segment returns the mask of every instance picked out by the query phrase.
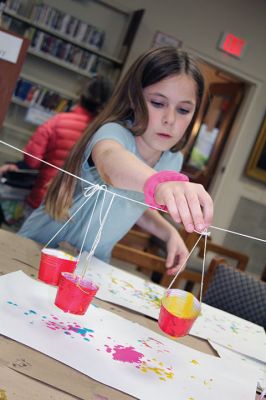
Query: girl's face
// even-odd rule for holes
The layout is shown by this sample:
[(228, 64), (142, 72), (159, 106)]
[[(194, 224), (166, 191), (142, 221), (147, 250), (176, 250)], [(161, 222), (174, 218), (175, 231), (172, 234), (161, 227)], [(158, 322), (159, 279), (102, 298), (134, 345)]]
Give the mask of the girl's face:
[(183, 136), (192, 119), (196, 105), (196, 97), (197, 89), (196, 84), (192, 77), (185, 74), (173, 75), (145, 88), (143, 92), (146, 102), (148, 110), (149, 119), (147, 128), (143, 135), (136, 137), (137, 146), (141, 154), (144, 159), (156, 153), (159, 157), (162, 152), (168, 150), (179, 142)]

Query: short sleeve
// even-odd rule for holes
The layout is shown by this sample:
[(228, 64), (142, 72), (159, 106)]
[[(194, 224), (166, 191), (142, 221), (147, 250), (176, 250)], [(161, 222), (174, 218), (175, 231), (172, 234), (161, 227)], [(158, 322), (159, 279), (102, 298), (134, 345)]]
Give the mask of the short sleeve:
[(173, 170), (178, 172), (181, 171), (183, 162), (183, 155), (180, 151), (175, 153), (168, 151), (166, 151), (162, 156), (154, 168), (158, 171), (167, 170)]
[(95, 144), (102, 140), (115, 140), (128, 150), (135, 153), (135, 142), (134, 137), (128, 129), (117, 123), (108, 123), (105, 124), (95, 132), (87, 147), (86, 152), (86, 159), (88, 159)]

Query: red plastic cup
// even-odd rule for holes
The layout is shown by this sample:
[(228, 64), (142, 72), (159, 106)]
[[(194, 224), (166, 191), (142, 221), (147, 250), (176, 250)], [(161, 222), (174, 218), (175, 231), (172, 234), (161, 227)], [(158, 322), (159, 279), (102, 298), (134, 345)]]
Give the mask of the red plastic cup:
[(61, 272), (69, 272), (73, 273), (77, 265), (77, 259), (74, 257), (62, 251), (55, 249), (42, 249), (41, 254), (40, 264), (38, 278), (46, 283), (57, 286), (59, 282)]
[(184, 336), (188, 334), (193, 324), (197, 318), (200, 313), (200, 302), (190, 293), (182, 290), (176, 289), (170, 289), (162, 299), (161, 306), (158, 323), (159, 326), (162, 331), (173, 338), (178, 338)]
[(60, 279), (56, 297), (55, 300), (55, 305), (64, 311), (70, 313), (79, 315), (83, 315), (87, 310), (92, 300), (97, 292), (99, 288), (91, 281), (70, 273), (63, 272)]

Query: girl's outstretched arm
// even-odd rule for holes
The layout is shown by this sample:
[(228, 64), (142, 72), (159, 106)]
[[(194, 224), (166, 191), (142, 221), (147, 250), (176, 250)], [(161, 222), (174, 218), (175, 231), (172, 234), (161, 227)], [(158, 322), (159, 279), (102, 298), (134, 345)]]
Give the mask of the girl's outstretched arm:
[[(194, 230), (201, 231), (212, 223), (213, 205), (211, 198), (202, 185), (186, 182), (174, 182), (173, 181), (160, 183), (157, 187), (155, 193), (155, 199), (158, 204), (167, 206), (169, 213), (175, 222), (182, 222), (187, 232), (191, 232)], [(121, 189), (125, 189), (143, 192), (146, 180), (156, 173), (156, 171), (123, 147), (120, 143), (110, 139), (97, 142), (93, 148), (92, 153), (92, 159), (102, 179), (108, 184)]]

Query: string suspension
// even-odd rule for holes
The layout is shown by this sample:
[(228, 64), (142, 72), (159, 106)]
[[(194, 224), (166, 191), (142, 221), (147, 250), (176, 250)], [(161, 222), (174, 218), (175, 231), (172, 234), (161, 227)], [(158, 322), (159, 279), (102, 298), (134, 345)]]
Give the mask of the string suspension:
[[(74, 177), (79, 180), (86, 183), (91, 187), (95, 187), (95, 191), (96, 191), (100, 188), (96, 185), (91, 182), (87, 181), (87, 180), (69, 172), (63, 169), (43, 160), (12, 145), (4, 141), (0, 140), (0, 144), (1, 143), (13, 149), (29, 156), (39, 161), (71, 176)], [(240, 236), (266, 243), (266, 239), (263, 239), (249, 235), (244, 234), (234, 231), (223, 228), (218, 227), (211, 225), (209, 228), (226, 232), (232, 234)], [(137, 200), (115, 193), (115, 194), (111, 191), (107, 189), (105, 189), (105, 190), (113, 195), (124, 199), (144, 206), (147, 207), (147, 204)], [(160, 211), (166, 212), (168, 212), (156, 207), (149, 207)], [(81, 207), (83, 207), (88, 200), (87, 198), (85, 202)], [(55, 238), (53, 237), (48, 243), (46, 246)], [(68, 222), (67, 220), (67, 223), (59, 230), (61, 231)], [(56, 236), (59, 232), (54, 235)]]

